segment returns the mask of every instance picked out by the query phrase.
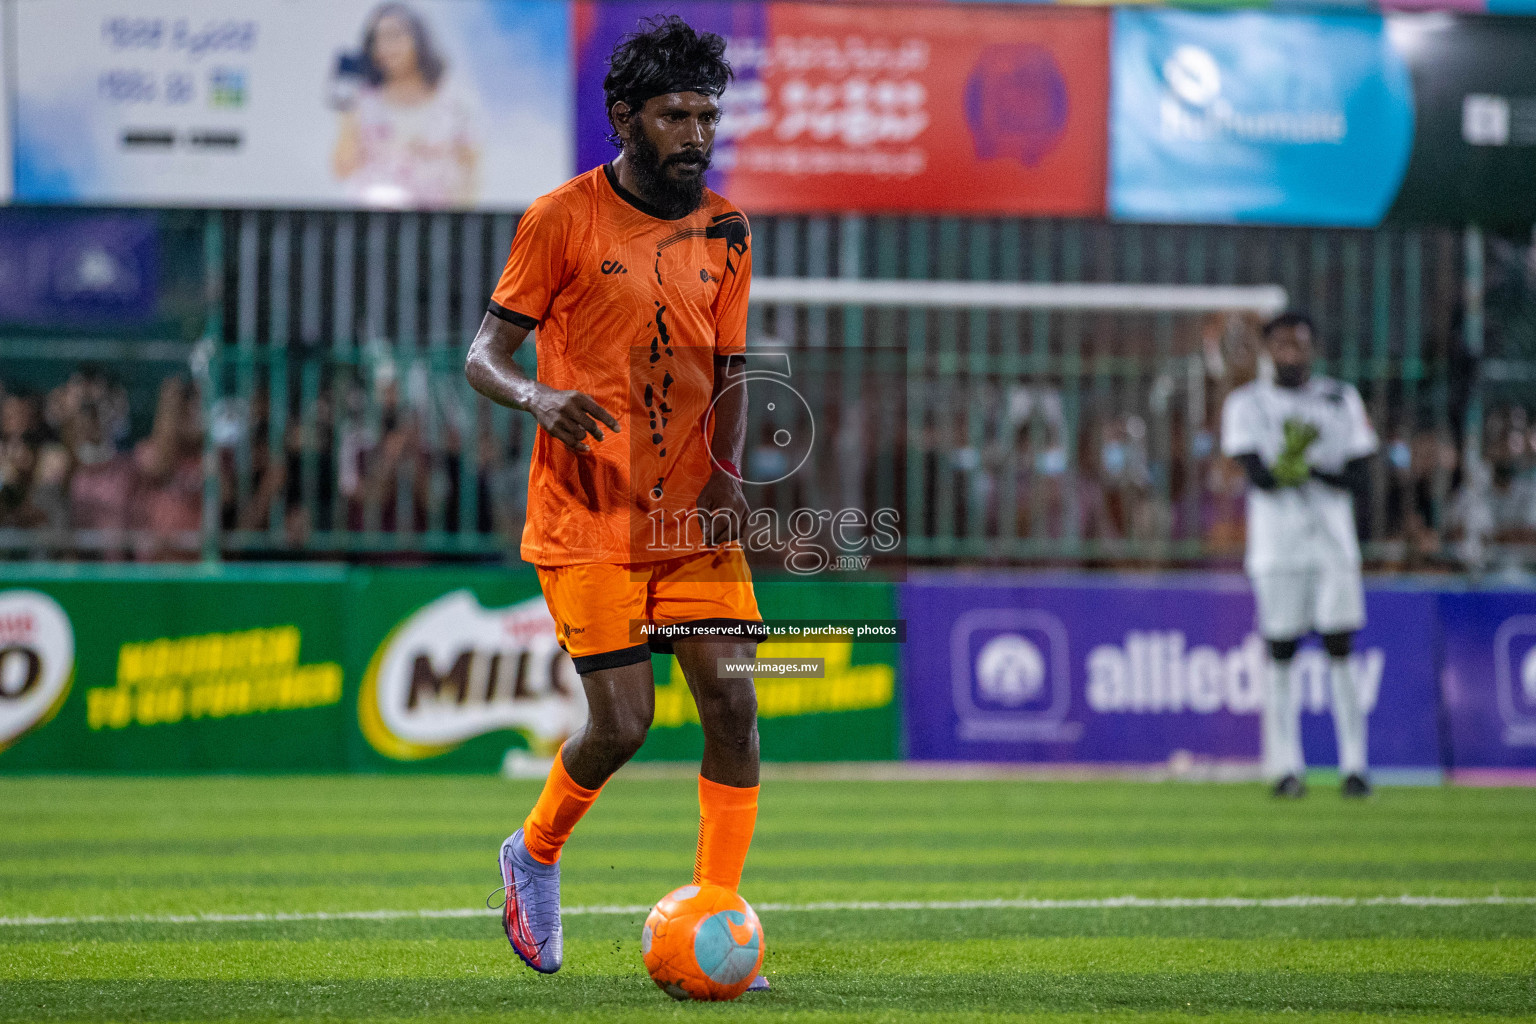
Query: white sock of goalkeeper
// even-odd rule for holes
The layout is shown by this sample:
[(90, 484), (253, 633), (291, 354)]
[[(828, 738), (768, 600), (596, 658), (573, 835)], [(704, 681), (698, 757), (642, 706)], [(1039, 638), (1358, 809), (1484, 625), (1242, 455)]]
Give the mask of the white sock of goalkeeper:
[(1288, 775), (1302, 775), (1305, 767), (1300, 739), (1300, 707), (1294, 691), (1294, 674), (1291, 661), (1279, 662), (1271, 660), (1269, 665), (1268, 684), (1263, 712), (1262, 733), (1263, 766), (1266, 777), (1275, 781)]
[(1352, 666), (1348, 658), (1332, 658), (1330, 662), (1329, 676), (1332, 694), (1332, 710), (1339, 755), (1339, 770), (1342, 775), (1357, 774), (1364, 775), (1367, 769), (1366, 740), (1366, 723), (1359, 698)]

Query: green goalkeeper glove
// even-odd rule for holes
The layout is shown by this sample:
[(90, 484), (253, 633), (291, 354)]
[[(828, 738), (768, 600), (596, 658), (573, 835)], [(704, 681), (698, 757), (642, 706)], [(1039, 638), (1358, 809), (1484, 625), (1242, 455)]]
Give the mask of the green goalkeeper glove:
[(1276, 482), (1283, 487), (1301, 486), (1310, 476), (1310, 467), (1306, 457), (1306, 450), (1318, 439), (1319, 431), (1314, 425), (1301, 420), (1287, 420), (1284, 425), (1284, 448), (1271, 470)]

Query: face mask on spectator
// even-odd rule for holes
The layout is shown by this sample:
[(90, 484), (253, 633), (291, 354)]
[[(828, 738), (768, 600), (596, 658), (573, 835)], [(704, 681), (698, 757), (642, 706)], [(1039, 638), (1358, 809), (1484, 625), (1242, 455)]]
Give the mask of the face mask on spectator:
[(1060, 447), (1051, 447), (1040, 452), (1036, 458), (1036, 472), (1043, 476), (1059, 476), (1065, 473), (1067, 466), (1067, 457), (1065, 449)]
[(89, 466), (98, 465), (109, 460), (114, 453), (112, 448), (104, 443), (83, 442), (76, 447), (75, 456), (80, 465)]
[(1101, 452), (1101, 464), (1105, 473), (1111, 476), (1118, 476), (1124, 473), (1128, 460), (1126, 448), (1123, 442), (1111, 441), (1104, 445)]

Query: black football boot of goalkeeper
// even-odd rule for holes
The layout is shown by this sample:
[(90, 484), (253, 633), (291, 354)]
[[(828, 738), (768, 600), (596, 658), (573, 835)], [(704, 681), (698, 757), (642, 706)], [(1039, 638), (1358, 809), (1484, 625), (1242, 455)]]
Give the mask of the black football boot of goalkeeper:
[(1341, 785), (1341, 793), (1344, 798), (1362, 799), (1370, 797), (1373, 791), (1369, 781), (1363, 776), (1359, 774), (1351, 774), (1345, 777)]
[(1305, 795), (1306, 789), (1304, 782), (1296, 775), (1287, 775), (1278, 781), (1274, 786), (1272, 792), (1274, 797), (1282, 799), (1299, 799)]

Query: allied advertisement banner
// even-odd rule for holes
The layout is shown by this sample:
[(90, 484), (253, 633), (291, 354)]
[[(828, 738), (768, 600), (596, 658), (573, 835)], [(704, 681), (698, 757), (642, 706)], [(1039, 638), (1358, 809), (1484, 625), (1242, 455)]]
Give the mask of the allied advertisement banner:
[[(911, 636), (929, 639), (908, 645), (903, 668), (908, 756), (917, 759), (1068, 762), (1165, 763), (1177, 755), (1210, 760), (1257, 760), (1267, 657), (1265, 645), (1254, 631), (1253, 600), (1240, 580), (1228, 586), (1206, 581), (1185, 588), (1093, 585), (1057, 586), (1003, 586), (943, 578), (903, 586), (900, 605)], [(1371, 762), (1380, 766), (1437, 766), (1439, 762), (1434, 648), (1435, 598), (1430, 594), (1377, 591), (1367, 594), (1369, 624), (1359, 637), (1353, 661), (1369, 720)], [(1296, 656), (1305, 750), (1310, 764), (1336, 764), (1325, 653), (1309, 646)]]
[(520, 209), (571, 175), (569, 8), (558, 0), (327, 0), (20, 0), (15, 6), (15, 195), (26, 202), (117, 204), (338, 206)]
[(1399, 15), (1388, 18), (1388, 31), (1396, 49), (1404, 55), (1411, 69), (1416, 107), (1415, 140), (1405, 179), (1390, 216), (1401, 220), (1480, 224), (1488, 227), (1526, 230), (1536, 219), (1536, 65), (1530, 58), (1536, 51), (1536, 23), (1512, 19), (1447, 18), (1442, 15)]
[(91, 325), (118, 328), (146, 323), (155, 315), (159, 288), (159, 233), (155, 215), (135, 212), (60, 212), (15, 209), (0, 211), (0, 322), (41, 328)]
[(1445, 639), (1442, 687), (1454, 766), (1536, 768), (1536, 595), (1529, 593), (1443, 594), (1440, 606)]
[(279, 579), (260, 573), (232, 573), (224, 580), (119, 577), (106, 570), (96, 577), (18, 580), (0, 590), (0, 770), (67, 771), (330, 771), (345, 768), (341, 605), (344, 592), (340, 570)]
[[(1103, 11), (921, 6), (695, 2), (665, 5), (698, 28), (723, 34), (737, 79), (725, 95), (710, 185), (749, 211), (784, 212), (846, 210), (1098, 215), (1104, 211), (1105, 121), (1108, 86), (1108, 17)], [(584, 2), (577, 6), (577, 164), (581, 171), (613, 158), (602, 85), (608, 57), (620, 37), (663, 9), (650, 2)]]
[(1414, 135), (1414, 97), (1406, 62), (1390, 43), (1383, 19), (1373, 15), (1119, 9), (1114, 12), (1110, 134), (1109, 207), (1115, 217), (1150, 221), (1291, 223), (1339, 226), (1373, 226), (1383, 218), (1402, 181)]

